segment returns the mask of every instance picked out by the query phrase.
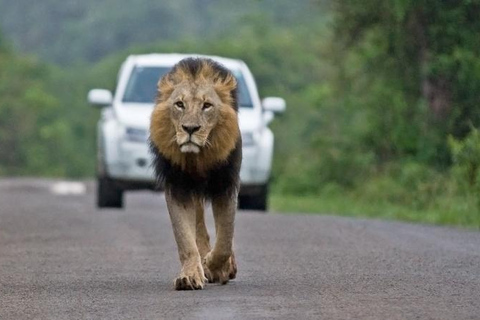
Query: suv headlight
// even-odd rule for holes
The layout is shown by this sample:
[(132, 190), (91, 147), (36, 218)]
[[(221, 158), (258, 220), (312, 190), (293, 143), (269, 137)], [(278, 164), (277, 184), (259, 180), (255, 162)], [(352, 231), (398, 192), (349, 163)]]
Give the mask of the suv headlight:
[(246, 132), (242, 133), (242, 145), (245, 146), (251, 146), (255, 145), (255, 136), (253, 132)]
[(128, 127), (125, 130), (125, 138), (127, 141), (136, 142), (146, 142), (148, 138), (148, 131), (144, 129), (140, 129)]

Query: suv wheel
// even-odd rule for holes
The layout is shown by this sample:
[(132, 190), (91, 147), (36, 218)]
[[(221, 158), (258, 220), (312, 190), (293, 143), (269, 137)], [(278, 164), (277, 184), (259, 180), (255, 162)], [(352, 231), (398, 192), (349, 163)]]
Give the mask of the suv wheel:
[(112, 180), (107, 178), (99, 177), (97, 180), (97, 206), (100, 208), (123, 208), (123, 190), (116, 186)]
[(262, 185), (258, 193), (254, 194), (243, 195), (239, 195), (238, 201), (238, 205), (239, 209), (244, 210), (248, 210), (267, 211), (267, 201), (268, 189), (268, 185)]

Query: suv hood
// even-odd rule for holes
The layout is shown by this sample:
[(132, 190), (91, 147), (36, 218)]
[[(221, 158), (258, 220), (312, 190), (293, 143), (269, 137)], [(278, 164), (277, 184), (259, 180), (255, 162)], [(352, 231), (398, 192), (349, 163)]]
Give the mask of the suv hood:
[(127, 104), (121, 104), (119, 107), (115, 108), (115, 113), (119, 122), (127, 127), (142, 129), (148, 129), (149, 127), (150, 119), (154, 106), (153, 104), (137, 103), (131, 103)]

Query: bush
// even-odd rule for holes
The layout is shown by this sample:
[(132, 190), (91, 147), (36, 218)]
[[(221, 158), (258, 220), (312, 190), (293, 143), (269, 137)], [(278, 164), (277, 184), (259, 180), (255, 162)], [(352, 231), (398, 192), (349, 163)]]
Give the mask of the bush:
[(480, 192), (480, 133), (479, 129), (472, 127), (470, 133), (462, 140), (458, 140), (450, 136), (448, 142), (451, 151), (453, 162), (452, 171), (451, 169), (452, 174), (456, 179), (460, 187), (464, 192), (471, 193), (476, 193)]

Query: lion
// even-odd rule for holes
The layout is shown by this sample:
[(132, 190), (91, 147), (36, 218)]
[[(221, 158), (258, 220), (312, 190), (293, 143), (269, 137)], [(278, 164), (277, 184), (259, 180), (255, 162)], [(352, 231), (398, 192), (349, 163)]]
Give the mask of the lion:
[[(158, 183), (164, 183), (166, 200), (181, 263), (181, 271), (174, 281), (175, 290), (192, 290), (203, 289), (206, 282), (225, 284), (236, 277), (237, 269), (233, 248), (234, 223), (240, 179), (239, 175), (242, 157), (241, 138), (238, 122), (237, 87), (236, 79), (230, 71), (220, 64), (210, 59), (202, 58), (186, 58), (177, 63), (158, 83), (158, 92), (150, 125), (150, 147), (154, 157), (154, 166)], [(216, 241), (212, 250), (204, 218), (205, 201), (211, 201), (216, 231)]]

